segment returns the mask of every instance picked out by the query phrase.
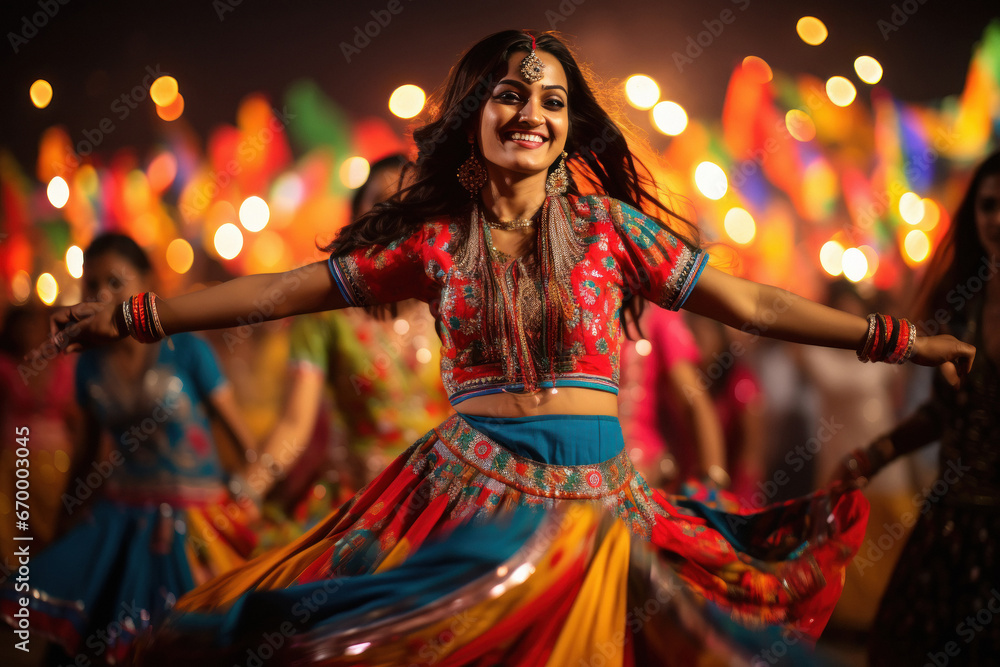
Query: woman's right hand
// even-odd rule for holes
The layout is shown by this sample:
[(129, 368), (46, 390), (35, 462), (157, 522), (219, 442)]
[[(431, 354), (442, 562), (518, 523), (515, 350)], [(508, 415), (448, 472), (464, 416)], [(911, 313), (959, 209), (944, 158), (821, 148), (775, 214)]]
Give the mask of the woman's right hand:
[(60, 350), (66, 353), (76, 352), (88, 348), (111, 343), (126, 337), (119, 328), (115, 316), (120, 310), (120, 304), (111, 304), (103, 302), (83, 302), (73, 306), (59, 309), (50, 318), (50, 342)]

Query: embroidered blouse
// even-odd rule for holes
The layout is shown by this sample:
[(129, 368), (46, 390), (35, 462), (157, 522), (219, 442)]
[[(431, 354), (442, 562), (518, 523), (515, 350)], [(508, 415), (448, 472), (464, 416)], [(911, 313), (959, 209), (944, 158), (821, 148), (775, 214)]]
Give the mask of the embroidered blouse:
[(676, 311), (684, 304), (708, 260), (707, 254), (681, 240), (656, 221), (623, 202), (602, 196), (551, 197), (544, 203), (536, 252), (516, 259), (491, 255), (488, 227), (477, 221), (466, 235), (458, 227), (468, 221), (444, 218), (428, 221), (403, 238), (385, 245), (357, 249), (329, 260), (332, 277), (348, 304), (365, 307), (415, 297), (430, 304), (442, 343), (441, 368), (443, 382), (453, 406), (471, 397), (507, 391), (530, 392), (552, 387), (584, 387), (617, 393), (622, 335), (620, 312), (623, 300), (636, 293), (665, 308)]

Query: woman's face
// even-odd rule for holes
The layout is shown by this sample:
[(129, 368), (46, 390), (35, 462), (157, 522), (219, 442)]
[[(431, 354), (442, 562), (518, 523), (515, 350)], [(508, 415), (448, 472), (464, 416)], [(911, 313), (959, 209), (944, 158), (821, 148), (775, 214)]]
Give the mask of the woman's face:
[(508, 71), (494, 88), (481, 109), (477, 140), (491, 179), (508, 178), (513, 174), (528, 176), (546, 172), (559, 157), (565, 146), (568, 132), (568, 85), (566, 75), (558, 59), (546, 52), (537, 49), (536, 54), (545, 65), (542, 78), (534, 83), (528, 83), (520, 73), (521, 62), (526, 56), (526, 52), (515, 52), (508, 61)]
[(977, 193), (975, 205), (975, 214), (978, 237), (987, 255), (995, 257), (1000, 256), (1000, 174), (994, 174), (984, 178), (981, 182)]
[(147, 290), (147, 281), (145, 276), (127, 260), (114, 252), (107, 252), (89, 259), (84, 265), (83, 286), (83, 297), (85, 301), (97, 301), (107, 303), (118, 303), (134, 295)]

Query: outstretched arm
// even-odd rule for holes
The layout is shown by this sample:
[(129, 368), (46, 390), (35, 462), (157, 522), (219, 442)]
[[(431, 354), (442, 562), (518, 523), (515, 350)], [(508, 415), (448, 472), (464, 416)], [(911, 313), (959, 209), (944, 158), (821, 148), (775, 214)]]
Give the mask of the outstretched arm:
[[(340, 308), (348, 306), (333, 280), (325, 262), (317, 262), (282, 273), (252, 275), (238, 278), (216, 286), (174, 298), (157, 300), (157, 311), (164, 333), (168, 335), (181, 332), (234, 327), (306, 313)], [(52, 333), (58, 346), (69, 351), (112, 342), (123, 337), (120, 304), (87, 302), (57, 311), (52, 317)]]
[[(706, 267), (684, 306), (687, 310), (717, 320), (740, 330), (786, 341), (845, 349), (858, 349), (867, 337), (868, 324), (865, 319), (822, 305), (773, 286), (764, 285), (729, 275), (712, 267)], [(911, 362), (929, 366), (952, 365), (960, 377), (968, 372), (975, 354), (975, 348), (948, 335), (916, 337)]]

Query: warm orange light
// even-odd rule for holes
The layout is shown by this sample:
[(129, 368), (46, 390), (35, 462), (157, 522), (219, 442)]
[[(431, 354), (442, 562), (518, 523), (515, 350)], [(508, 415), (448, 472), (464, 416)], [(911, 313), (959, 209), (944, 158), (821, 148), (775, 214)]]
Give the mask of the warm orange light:
[(853, 102), (856, 97), (857, 92), (855, 86), (847, 78), (840, 76), (834, 76), (827, 80), (826, 85), (826, 91), (829, 99), (836, 105), (842, 107), (848, 106)]
[(801, 142), (807, 142), (812, 140), (816, 135), (816, 129), (815, 124), (810, 116), (806, 113), (798, 109), (791, 109), (786, 113), (785, 120), (786, 127), (790, 135), (797, 140)]
[(726, 232), (734, 242), (741, 244), (748, 244), (754, 238), (756, 231), (755, 223), (750, 213), (744, 209), (739, 207), (734, 207), (727, 212), (724, 221), (724, 227)]
[(178, 274), (184, 274), (189, 270), (193, 264), (194, 256), (193, 250), (190, 244), (185, 239), (180, 238), (172, 240), (166, 249), (166, 260), (169, 267)]
[(184, 98), (179, 92), (173, 102), (167, 106), (156, 106), (157, 115), (164, 121), (173, 121), (179, 118), (182, 114), (184, 110)]
[(825, 25), (820, 19), (811, 16), (807, 16), (799, 19), (796, 26), (796, 30), (800, 38), (805, 42), (810, 45), (816, 46), (824, 42), (828, 35), (828, 31)]
[(725, 172), (717, 165), (709, 161), (706, 161), (699, 164), (695, 171), (695, 183), (700, 192), (709, 199), (717, 200), (722, 198), (725, 194), (728, 188), (728, 181)]
[(637, 74), (629, 77), (625, 83), (626, 98), (630, 105), (638, 109), (643, 110), (652, 108), (658, 102), (660, 95), (660, 90), (658, 85), (652, 78), (645, 75)]
[(178, 95), (178, 84), (175, 78), (171, 76), (159, 76), (153, 83), (150, 88), (150, 97), (157, 106), (167, 107), (174, 103)]
[(51, 101), (53, 96), (53, 90), (50, 83), (42, 79), (33, 82), (29, 89), (29, 95), (32, 102), (37, 108), (42, 109), (47, 107)]
[(832, 276), (839, 276), (843, 271), (843, 257), (845, 249), (838, 241), (830, 240), (823, 245), (820, 251), (820, 262), (823, 269)]
[(870, 84), (874, 84), (879, 82), (883, 75), (883, 69), (879, 62), (873, 57), (867, 55), (858, 57), (855, 61), (854, 66), (859, 78), (864, 82)]
[(651, 111), (655, 128), (661, 132), (669, 136), (675, 136), (684, 131), (688, 123), (688, 117), (684, 109), (677, 103), (670, 101), (658, 102)]
[(426, 99), (424, 91), (418, 86), (411, 84), (407, 84), (397, 88), (392, 94), (389, 101), (389, 109), (395, 115), (401, 118), (411, 118), (419, 114), (423, 107)]
[(763, 84), (773, 80), (773, 73), (768, 63), (761, 58), (756, 56), (746, 56), (742, 62), (742, 68), (755, 82)]

